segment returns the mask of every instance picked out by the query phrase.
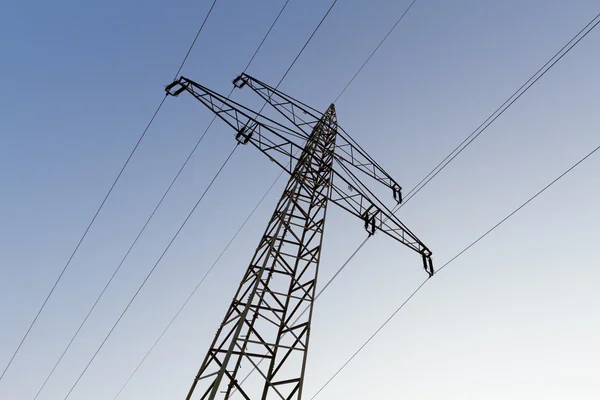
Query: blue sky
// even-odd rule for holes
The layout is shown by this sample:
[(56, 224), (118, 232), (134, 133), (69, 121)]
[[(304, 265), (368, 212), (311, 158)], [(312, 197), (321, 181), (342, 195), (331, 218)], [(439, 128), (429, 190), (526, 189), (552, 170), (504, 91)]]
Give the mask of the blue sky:
[[(6, 364), (164, 93), (212, 2), (108, 2), (88, 4), (73, 1), (43, 2), (4, 2), (0, 16), (1, 75), (0, 126), (0, 368)], [(600, 395), (596, 379), (600, 327), (598, 281), (599, 159), (594, 156), (437, 275), (317, 398), (512, 399), (597, 399)], [(600, 11), (596, 1), (459, 1), (419, 0), (337, 103), (338, 122), (407, 189), (411, 188)], [(431, 249), (440, 266), (598, 144), (599, 32), (595, 30), (397, 214)], [(212, 116), (190, 97), (168, 99), (5, 377), (0, 382), (0, 399), (32, 399), (69, 340)], [(252, 147), (242, 147), (236, 153), (75, 390), (70, 399), (111, 400), (170, 319), (280, 172)], [(425, 278), (418, 256), (381, 235), (375, 235), (316, 303), (304, 394), (309, 399)], [(184, 398), (284, 185), (277, 184), (175, 324), (122, 393), (120, 399)], [(62, 399), (231, 149), (235, 140), (225, 125), (215, 123), (39, 399)], [(339, 0), (280, 88), (322, 111), (330, 104), (410, 2)], [(244, 68), (284, 1), (218, 2), (183, 70), (182, 74), (227, 95), (233, 78)], [(331, 3), (315, 0), (291, 1), (248, 72), (267, 83), (276, 84)], [(330, 278), (366, 235), (360, 222), (332, 207), (329, 211), (320, 283)], [(242, 91), (236, 99), (255, 107), (260, 103)]]

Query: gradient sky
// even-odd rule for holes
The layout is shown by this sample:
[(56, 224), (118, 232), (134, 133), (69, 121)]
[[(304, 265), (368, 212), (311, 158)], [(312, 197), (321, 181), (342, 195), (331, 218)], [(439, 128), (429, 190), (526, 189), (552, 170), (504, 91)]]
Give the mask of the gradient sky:
[[(1, 87), (0, 110), (0, 369), (5, 366), (153, 112), (176, 71), (212, 1), (129, 2), (7, 1), (0, 8)], [(600, 223), (600, 156), (594, 156), (437, 275), (316, 399), (599, 399), (600, 318), (598, 227)], [(600, 11), (597, 0), (459, 0), (419, 0), (337, 103), (338, 122), (406, 189), (410, 189)], [(397, 215), (432, 249), (437, 266), (442, 265), (599, 143), (600, 31), (592, 32)], [(0, 386), (1, 400), (31, 400), (212, 116), (188, 95), (167, 100)], [(279, 173), (276, 166), (250, 146), (239, 148), (69, 399), (112, 400), (139, 361)], [(316, 303), (304, 394), (308, 400), (425, 278), (419, 256), (381, 235), (375, 235)], [(118, 399), (184, 399), (285, 183), (280, 180), (182, 314)], [(235, 143), (231, 130), (215, 123), (39, 399), (62, 399)], [(409, 0), (339, 1), (281, 86), (282, 91), (324, 111), (406, 8)], [(226, 95), (233, 78), (241, 72), (283, 4), (284, 0), (244, 1), (218, 1), (184, 69), (182, 74)], [(292, 0), (248, 72), (275, 86), (331, 3), (323, 0)], [(331, 206), (319, 279), (322, 287), (365, 237), (361, 222)], [(237, 99), (256, 107), (256, 98), (236, 92)]]

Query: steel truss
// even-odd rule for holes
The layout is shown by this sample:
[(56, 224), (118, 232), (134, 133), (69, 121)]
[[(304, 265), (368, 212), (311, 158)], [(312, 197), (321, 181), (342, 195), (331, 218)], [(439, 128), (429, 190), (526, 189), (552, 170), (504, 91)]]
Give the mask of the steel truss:
[[(236, 140), (242, 144), (252, 144), (290, 174), (290, 178), (245, 274), (188, 394), (187, 399), (269, 399), (301, 400), (316, 284), (327, 205), (332, 202), (361, 219), (369, 236), (380, 231), (422, 255), (425, 270), (433, 276), (430, 250), (401, 222), (359, 176), (368, 178), (372, 182), (391, 191), (394, 202), (402, 202), (401, 188), (337, 123), (335, 108), (332, 103), (324, 114), (244, 73), (233, 81), (237, 88), (248, 86), (285, 118), (288, 124), (283, 124), (254, 111), (182, 76), (166, 87), (167, 94), (177, 96), (186, 90), (236, 131)], [(240, 370), (243, 365), (258, 372), (257, 380), (240, 379)]]

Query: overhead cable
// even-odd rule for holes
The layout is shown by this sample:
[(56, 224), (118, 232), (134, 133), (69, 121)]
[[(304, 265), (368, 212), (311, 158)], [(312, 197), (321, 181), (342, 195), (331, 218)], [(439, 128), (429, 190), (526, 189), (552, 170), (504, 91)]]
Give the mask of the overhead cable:
[(75, 382), (72, 386), (67, 394), (64, 398), (64, 400), (68, 399), (71, 394), (94, 360), (114, 331), (117, 326), (149, 279), (172, 245), (199, 205), (233, 155), (239, 144), (236, 144), (208, 185), (192, 209), (182, 223), (156, 262), (146, 276), (114, 324), (80, 374)]
[[(116, 394), (113, 400), (116, 400), (149, 356), (184, 309), (197, 292), (208, 276), (226, 252), (250, 219), (254, 214), (278, 181), (276, 179), (268, 189), (238, 229), (218, 256), (205, 273), (180, 307), (174, 316), (169, 322), (139, 363)], [(286, 171), (282, 170), (279, 175), (279, 177)]]
[(406, 196), (405, 200), (402, 204), (397, 206), (396, 210), (400, 208), (420, 191), (426, 185), (433, 179), (468, 146), (478, 137), (501, 115), (538, 81), (585, 37), (600, 23), (600, 12), (565, 45), (557, 52), (538, 70), (498, 108), (480, 125), (468, 136), (447, 156), (418, 183)]
[[(439, 268), (438, 272), (446, 267), (492, 232), (543, 193), (578, 166), (599, 150), (600, 146), (598, 146), (562, 173), (501, 220), (458, 253)], [(319, 389), (310, 399), (313, 400), (334, 378), (338, 376), (341, 371), (372, 341), (398, 313), (425, 285), (430, 279), (426, 279), (411, 294), (377, 329), (352, 355)]]
[[(72, 261), (74, 257), (105, 204), (139, 146), (163, 105), (167, 95), (165, 94), (137, 141), (110, 187), (78, 242), (54, 283), (52, 287), (35, 316), (20, 342), (0, 376), (1, 381), (14, 360), (48, 302)], [(195, 43), (207, 20), (210, 15), (217, 0), (215, 0), (205, 18), (197, 34), (181, 64), (176, 75), (177, 76), (183, 67)]]
[[(185, 168), (205, 136), (215, 121), (216, 117), (215, 115), (191, 151), (175, 176), (141, 229), (115, 271), (96, 300), (89, 312), (65, 349), (36, 396), (37, 397), (70, 347), (105, 292), (113, 280), (115, 276), (134, 247), (157, 211)], [(87, 369), (110, 336), (131, 304), (133, 302), (160, 261), (159, 259), (133, 297), (105, 339), (95, 353), (84, 370), (67, 395), (66, 399), (77, 384)], [(284, 4), (268, 31), (257, 48), (249, 62), (245, 67), (244, 72), (248, 69), (252, 62), (263, 45), (268, 36), (289, 2), (289, 0), (287, 0)], [(232, 153), (211, 182), (209, 186), (193, 209), (190, 214), (194, 211), (218, 175), (233, 153), (233, 150)], [(179, 74), (191, 51), (191, 47), (184, 59), (184, 61), (181, 65), (175, 76), (176, 79)], [(203, 27), (206, 22), (207, 16), (192, 43), (192, 48), (194, 45)], [(183, 226), (183, 225), (173, 238), (165, 250), (165, 254)], [(213, 8), (216, 2), (216, 0), (212, 5), (209, 11), (209, 15)], [(197, 290), (201, 283), (207, 277), (205, 276), (195, 290)], [(228, 96), (228, 98), (232, 95), (233, 89), (232, 89)], [(120, 393), (127, 383), (126, 382), (119, 392)], [(187, 222), (187, 217), (183, 224)], [(129, 381), (133, 375), (133, 373), (128, 380)], [(139, 369), (139, 365), (135, 370)], [(237, 144), (234, 150), (237, 148)], [(247, 218), (249, 219), (251, 215)]]
[[(163, 202), (165, 198), (191, 157), (191, 153), (162, 197), (139, 232), (115, 270), (89, 310), (51, 370), (38, 390), (33, 400), (37, 399), (61, 362), (93, 312), (101, 299), (135, 246), (151, 220)], [(186, 62), (216, 3), (215, 0), (211, 6), (192, 42), (175, 76), (178, 76)], [(166, 98), (166, 94), (146, 129), (147, 130), (160, 109)], [(196, 150), (206, 133), (206, 130), (193, 149), (192, 153)]]
[[(118, 398), (120, 394), (131, 380), (165, 334), (197, 291), (208, 275), (212, 270), (229, 247), (253, 214), (273, 187), (283, 174), (282, 171), (274, 181), (250, 214), (242, 224), (220, 254), (182, 305), (150, 348), (116, 395), (114, 399)], [(331, 5), (314, 30), (294, 59), (276, 86), (279, 87), (293, 67), (333, 8), (337, 1), (335, 0)], [(250, 61), (246, 66), (243, 72), (247, 70), (276, 23), (287, 5), (289, 0), (284, 3), (282, 8), (252, 57)], [(208, 130), (217, 117), (214, 116), (207, 130)], [(235, 88), (232, 88), (227, 98), (231, 96)], [(267, 103), (262, 106), (261, 111), (265, 107)]]
[[(549, 60), (508, 99), (470, 135), (428, 175), (408, 193), (409, 195), (400, 205), (391, 210), (395, 213), (428, 183), (477, 137), (490, 125), (527, 90), (534, 84), (592, 30), (600, 23), (600, 14), (598, 14), (564, 46)], [(346, 260), (327, 283), (319, 292), (319, 295), (335, 280), (372, 236), (367, 236)], [(255, 366), (246, 376), (244, 380), (248, 378), (256, 368)], [(338, 99), (345, 90), (338, 96)], [(403, 15), (409, 10), (407, 9)], [(398, 22), (403, 18), (401, 17)]]
[(338, 95), (333, 102), (335, 104), (353, 82), (367, 64), (391, 34), (403, 19), (408, 12), (413, 6), (417, 0), (413, 0), (410, 4), (401, 15), (392, 27), (383, 38), (371, 53), (363, 63), (343, 89)]
[(280, 87), (279, 86), (287, 76), (303, 52), (323, 23), (333, 8), (336, 4), (338, 0), (334, 0), (329, 8), (322, 18), (309, 37), (286, 71), (280, 80), (276, 88)]
[[(421, 182), (428, 183), (459, 154), (475, 139), (474, 134), (478, 136), (490, 125), (511, 105), (525, 92), (519, 92), (523, 88), (529, 89), (538, 80), (585, 36), (600, 23), (600, 14), (599, 14), (580, 31), (554, 56), (541, 68), (516, 92), (497, 109), (475, 132), (470, 135), (449, 155), (431, 172), (438, 171), (433, 174), (429, 174), (418, 184), (408, 192), (409, 196), (399, 205), (392, 210), (395, 213), (422, 189), (425, 186)], [(349, 262), (357, 253), (356, 249), (336, 272), (334, 276), (338, 276), (341, 271), (347, 266)], [(358, 247), (361, 248), (372, 237), (368, 235)], [(456, 152), (460, 146), (460, 151)], [(544, 70), (545, 66), (549, 68)]]
[[(414, 0), (401, 15), (400, 17), (376, 47), (359, 69), (345, 86), (341, 93), (336, 98), (333, 103), (337, 102), (342, 95), (362, 70), (364, 67), (373, 56), (379, 48), (401, 21), (417, 0)], [(315, 302), (319, 297), (330, 285), (334, 281), (366, 243), (370, 236), (367, 236), (358, 246), (350, 256), (326, 283), (322, 288), (320, 288), (315, 297)], [(262, 362), (262, 359), (248, 372), (241, 382), (242, 383), (248, 379)], [(321, 21), (311, 36), (312, 37), (323, 21), (327, 16), (336, 2), (334, 2)], [(310, 309), (307, 306), (296, 319), (294, 323)], [(306, 45), (301, 49), (301, 53), (306, 46)], [(280, 81), (276, 88), (282, 83)], [(291, 65), (288, 71), (291, 69)], [(264, 108), (267, 103), (265, 103)]]

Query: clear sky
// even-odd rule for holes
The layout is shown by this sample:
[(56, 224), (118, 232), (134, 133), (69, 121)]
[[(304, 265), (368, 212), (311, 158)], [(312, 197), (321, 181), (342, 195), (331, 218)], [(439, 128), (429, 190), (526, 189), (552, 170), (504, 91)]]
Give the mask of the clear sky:
[[(54, 2), (5, 0), (0, 8), (0, 184), (0, 370), (4, 368), (126, 158), (162, 98), (212, 1)], [(594, 156), (433, 278), (371, 343), (315, 398), (320, 399), (599, 399), (600, 316), (598, 227), (600, 223), (600, 157)], [(408, 190), (413, 186), (600, 11), (597, 0), (419, 0), (336, 104), (339, 123)], [(597, 29), (586, 38), (397, 214), (432, 249), (437, 266), (443, 264), (599, 143), (600, 33)], [(31, 400), (212, 116), (188, 96), (168, 99), (0, 385), (1, 400)], [(238, 149), (69, 399), (111, 400), (280, 171), (251, 146)], [(304, 394), (308, 400), (425, 278), (418, 255), (379, 234), (373, 237), (316, 303)], [(271, 192), (178, 319), (118, 399), (184, 399), (284, 185), (283, 179)], [(231, 131), (222, 123), (212, 128), (38, 399), (62, 400), (235, 143)], [(406, 8), (410, 0), (339, 0), (280, 88), (316, 108), (325, 110)], [(226, 95), (285, 1), (219, 1), (181, 73)], [(276, 84), (332, 2), (320, 0), (291, 0), (248, 72), (267, 83)], [(365, 237), (361, 222), (330, 207), (320, 277), (321, 287)], [(253, 107), (260, 103), (250, 96), (235, 94)]]

